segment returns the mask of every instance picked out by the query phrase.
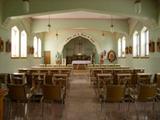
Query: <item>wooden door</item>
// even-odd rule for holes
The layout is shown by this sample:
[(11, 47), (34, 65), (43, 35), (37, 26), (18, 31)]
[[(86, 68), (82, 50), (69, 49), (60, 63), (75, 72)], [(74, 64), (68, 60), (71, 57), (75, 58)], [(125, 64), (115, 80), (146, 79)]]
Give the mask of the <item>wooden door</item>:
[(44, 51), (44, 64), (51, 64), (51, 52), (49, 51)]

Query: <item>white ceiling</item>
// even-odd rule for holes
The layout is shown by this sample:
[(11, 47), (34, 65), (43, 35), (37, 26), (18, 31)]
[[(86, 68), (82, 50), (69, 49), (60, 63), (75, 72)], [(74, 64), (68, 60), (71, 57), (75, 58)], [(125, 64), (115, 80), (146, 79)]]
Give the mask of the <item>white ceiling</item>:
[(112, 19), (110, 18), (115, 19), (128, 19), (128, 17), (124, 16), (117, 16), (106, 14), (92, 12), (80, 11), (76, 11), (74, 12), (68, 12), (64, 13), (52, 14), (45, 15), (35, 16), (31, 17), (34, 19), (49, 19), (47, 18), (56, 19)]

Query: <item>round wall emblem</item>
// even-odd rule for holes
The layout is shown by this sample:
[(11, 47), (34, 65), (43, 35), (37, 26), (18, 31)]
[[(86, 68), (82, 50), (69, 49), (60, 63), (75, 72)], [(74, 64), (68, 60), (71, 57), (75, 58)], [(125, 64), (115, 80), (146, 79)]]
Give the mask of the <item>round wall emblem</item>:
[(110, 62), (112, 62), (116, 60), (116, 53), (112, 50), (111, 49), (108, 53), (107, 58)]

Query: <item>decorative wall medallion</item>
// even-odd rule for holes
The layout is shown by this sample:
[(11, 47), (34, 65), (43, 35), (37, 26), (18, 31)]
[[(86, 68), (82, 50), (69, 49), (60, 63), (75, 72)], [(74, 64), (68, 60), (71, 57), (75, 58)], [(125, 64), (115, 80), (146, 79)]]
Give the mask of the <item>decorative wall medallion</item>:
[(116, 57), (116, 53), (112, 50), (111, 49), (108, 53), (107, 57), (110, 62), (114, 62), (117, 58)]

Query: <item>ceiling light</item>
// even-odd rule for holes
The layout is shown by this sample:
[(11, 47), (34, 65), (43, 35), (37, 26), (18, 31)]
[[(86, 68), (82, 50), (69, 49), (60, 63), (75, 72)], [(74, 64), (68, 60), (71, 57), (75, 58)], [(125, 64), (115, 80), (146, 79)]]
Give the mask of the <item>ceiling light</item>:
[(142, 5), (141, 0), (136, 0), (134, 3), (134, 9), (136, 14), (140, 14), (142, 9)]
[(110, 26), (110, 30), (113, 34), (114, 30), (114, 25), (112, 23)]
[(114, 33), (112, 32), (114, 32), (114, 27), (112, 19), (112, 15), (111, 17), (111, 21), (110, 28), (110, 32)]
[(24, 12), (28, 13), (30, 10), (30, 5), (29, 0), (23, 0), (23, 4)]
[(48, 22), (48, 26), (47, 24), (48, 30), (49, 33), (51, 29), (50, 19), (50, 17), (49, 15)]

